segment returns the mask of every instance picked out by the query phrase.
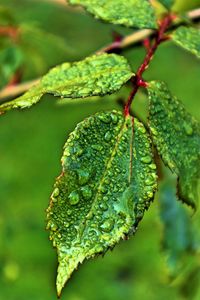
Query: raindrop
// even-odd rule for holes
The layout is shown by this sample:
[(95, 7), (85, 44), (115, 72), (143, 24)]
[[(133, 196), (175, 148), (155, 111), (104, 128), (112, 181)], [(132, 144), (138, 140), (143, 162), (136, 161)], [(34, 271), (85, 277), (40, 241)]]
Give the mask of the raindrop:
[(82, 155), (83, 151), (83, 149), (79, 146), (78, 145), (73, 148), (73, 152), (77, 157), (78, 155), (78, 157)]
[(103, 202), (99, 204), (99, 208), (104, 211), (106, 211), (108, 208), (107, 204)]
[(109, 232), (113, 229), (114, 225), (114, 220), (112, 219), (108, 219), (106, 220), (100, 225), (100, 229), (105, 232)]
[(79, 195), (77, 191), (72, 191), (69, 196), (69, 201), (71, 205), (76, 205), (79, 201), (80, 200)]
[(110, 131), (106, 132), (104, 137), (105, 141), (108, 141), (106, 142), (110, 141), (112, 136), (110, 132), (108, 132)]
[(78, 175), (78, 180), (80, 185), (83, 185), (87, 183), (89, 179), (90, 175), (88, 171), (83, 170), (79, 170), (77, 171)]
[(92, 149), (99, 151), (103, 150), (103, 146), (102, 145), (94, 144), (90, 146), (92, 147), (90, 148), (94, 148)]
[(110, 115), (109, 115), (103, 114), (105, 115), (100, 115), (99, 118), (103, 123), (109, 124), (111, 121)]
[(89, 200), (92, 196), (92, 192), (90, 188), (88, 187), (90, 186), (85, 186), (81, 188), (82, 196), (83, 194), (84, 199)]
[(53, 197), (57, 197), (59, 194), (60, 193), (59, 188), (55, 188), (54, 192), (53, 193)]
[(184, 123), (183, 126), (185, 131), (187, 135), (192, 135), (193, 133), (193, 129), (191, 125), (187, 123)]
[(141, 158), (141, 161), (145, 163), (149, 164), (152, 160), (151, 156), (145, 156)]
[(118, 116), (116, 114), (112, 113), (111, 116), (111, 117), (113, 124), (117, 124), (118, 122)]

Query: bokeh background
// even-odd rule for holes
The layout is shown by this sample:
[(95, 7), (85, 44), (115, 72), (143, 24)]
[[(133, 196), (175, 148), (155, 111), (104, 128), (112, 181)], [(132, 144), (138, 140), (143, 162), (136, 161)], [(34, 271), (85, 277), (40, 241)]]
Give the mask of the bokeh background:
[[(55, 282), (57, 262), (56, 253), (48, 239), (48, 233), (45, 229), (45, 213), (55, 178), (61, 171), (60, 160), (64, 143), (76, 124), (88, 116), (100, 110), (121, 109), (116, 99), (126, 99), (129, 91), (125, 88), (113, 97), (106, 97), (92, 101), (62, 101), (46, 95), (38, 105), (28, 110), (10, 112), (0, 117), (0, 300), (56, 300)], [(85, 262), (73, 275), (63, 292), (62, 300), (132, 300), (189, 299), (200, 300), (200, 265), (198, 228), (200, 224), (200, 214), (194, 214), (189, 210), (180, 208), (179, 204), (169, 204), (168, 200), (174, 198), (174, 178), (163, 169), (163, 179), (165, 183), (160, 186), (161, 190), (140, 224), (136, 235), (127, 241), (123, 241), (104, 256)], [(65, 61), (79, 60), (112, 41), (112, 31), (127, 35), (131, 30), (102, 23), (80, 10), (57, 4), (53, 1), (21, 0), (0, 0), (0, 26), (11, 25), (20, 26), (24, 33), (18, 42), (0, 35), (0, 61), (1, 89), (11, 81), (13, 74), (17, 74), (21, 81), (34, 79), (43, 74), (51, 67)], [(197, 59), (188, 53), (167, 42), (157, 52), (149, 70), (145, 75), (146, 79), (160, 79), (166, 81), (171, 91), (181, 99), (190, 113), (200, 121), (200, 64)], [(141, 61), (145, 52), (138, 46), (123, 52), (135, 69)], [(146, 96), (141, 93), (136, 98), (133, 109), (145, 121), (147, 106)], [(180, 11), (200, 7), (200, 1), (178, 0), (175, 9)]]

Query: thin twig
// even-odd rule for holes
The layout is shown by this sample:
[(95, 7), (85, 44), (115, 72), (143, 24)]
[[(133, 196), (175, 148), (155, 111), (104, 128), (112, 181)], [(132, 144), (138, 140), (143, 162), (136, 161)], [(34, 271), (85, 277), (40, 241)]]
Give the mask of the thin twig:
[(30, 89), (30, 88), (40, 82), (40, 78), (39, 78), (37, 79), (20, 84), (16, 85), (9, 86), (3, 89), (0, 93), (0, 102), (8, 98), (12, 98), (25, 92)]
[(198, 9), (193, 9), (195, 10), (190, 11), (186, 14), (188, 18), (192, 20), (196, 19), (200, 17), (200, 8), (196, 8)]
[[(150, 29), (143, 29), (126, 36), (119, 41), (116, 42), (116, 41), (102, 48), (95, 53), (99, 53), (106, 52), (116, 49), (121, 49), (126, 48), (130, 46), (132, 46), (141, 42), (145, 39), (151, 37), (154, 33), (154, 31)], [(15, 97), (25, 92), (37, 83), (39, 82), (40, 78), (31, 81), (20, 84), (4, 88), (0, 93), (0, 102), (2, 102), (9, 98)], [(194, 20), (200, 19), (200, 8), (193, 10), (186, 13), (186, 16), (192, 21), (196, 21)], [(50, 0), (52, 1), (62, 5), (65, 3), (61, 0)], [(180, 23), (174, 25), (175, 27), (180, 25)]]

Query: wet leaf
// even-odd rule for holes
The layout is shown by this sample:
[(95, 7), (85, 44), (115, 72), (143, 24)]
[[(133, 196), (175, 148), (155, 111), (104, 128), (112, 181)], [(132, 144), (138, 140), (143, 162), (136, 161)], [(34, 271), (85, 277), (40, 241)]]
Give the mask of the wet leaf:
[(178, 45), (187, 50), (195, 55), (199, 58), (200, 58), (200, 29), (194, 28), (192, 27), (180, 26), (172, 33), (171, 37), (174, 42)]
[(156, 166), (153, 162), (150, 140), (143, 125), (137, 119), (133, 120), (130, 116), (125, 118), (120, 112), (113, 111), (99, 113), (82, 121), (70, 135), (65, 145), (62, 160), (62, 174), (57, 178), (51, 198), (51, 202), (47, 212), (48, 223), (47, 227), (50, 231), (50, 238), (57, 249), (59, 263), (57, 281), (57, 290), (59, 296), (64, 285), (78, 265), (86, 259), (93, 257), (97, 254), (103, 254), (110, 248), (114, 247), (119, 240), (135, 232), (138, 223), (143, 216), (144, 212), (149, 206), (156, 188)]
[(127, 61), (124, 57), (114, 54), (102, 54), (100, 55), (94, 55), (85, 59), (82, 61), (71, 63), (65, 63), (50, 70), (41, 80), (38, 85), (37, 85), (32, 88), (22, 96), (16, 99), (1, 105), (0, 106), (0, 112), (2, 113), (13, 108), (24, 108), (29, 107), (38, 102), (43, 95), (47, 93), (64, 98), (82, 98), (91, 96), (111, 94), (120, 89), (122, 85), (128, 81), (134, 74), (133, 74)]
[(68, 2), (71, 4), (80, 5), (87, 9), (91, 13), (96, 17), (101, 19), (110, 23), (124, 25), (129, 27), (144, 28), (157, 28), (156, 18), (154, 12), (153, 8), (148, 0), (142, 0), (144, 1), (136, 0), (125, 1), (121, 0), (106, 0), (108, 1), (102, 0), (69, 0)]
[(158, 151), (164, 162), (172, 171), (176, 173), (179, 179), (177, 188), (180, 199), (193, 207), (197, 205), (199, 196), (200, 166), (200, 125), (185, 109), (182, 103), (173, 96), (172, 96), (164, 82), (149, 82), (148, 90), (150, 103), (149, 116), (149, 124), (154, 144), (156, 145)]

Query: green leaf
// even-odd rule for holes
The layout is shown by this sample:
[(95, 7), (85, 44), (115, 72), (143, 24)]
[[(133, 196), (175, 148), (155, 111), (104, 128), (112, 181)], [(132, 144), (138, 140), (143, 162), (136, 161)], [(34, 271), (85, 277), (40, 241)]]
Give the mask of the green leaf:
[(175, 1), (173, 0), (159, 0), (160, 3), (164, 5), (167, 9), (169, 9), (173, 6)]
[(21, 51), (18, 47), (14, 46), (9, 46), (1, 51), (0, 54), (0, 76), (1, 80), (0, 84), (0, 88), (2, 88), (7, 84), (8, 84), (12, 77), (18, 69), (22, 66), (23, 60), (23, 56)]
[(174, 42), (178, 45), (194, 54), (195, 55), (199, 58), (200, 58), (200, 29), (193, 28), (191, 27), (181, 26), (175, 30), (172, 34), (171, 37)]
[(134, 74), (133, 74), (127, 61), (124, 57), (114, 54), (102, 54), (100, 55), (94, 55), (85, 59), (82, 61), (71, 63), (65, 63), (50, 70), (41, 80), (38, 85), (37, 85), (32, 88), (22, 96), (9, 102), (0, 105), (0, 113), (2, 113), (13, 108), (26, 108), (38, 102), (43, 95), (47, 93), (64, 98), (83, 98), (91, 96), (111, 94), (120, 89), (122, 85), (128, 81)]
[(180, 199), (195, 208), (198, 201), (198, 192), (200, 177), (200, 155), (199, 151), (200, 147), (200, 125), (185, 109), (181, 102), (177, 100), (174, 96), (173, 97), (164, 82), (149, 82), (148, 90), (150, 102), (149, 117), (149, 124), (153, 140), (154, 143), (165, 164), (174, 172), (178, 175), (178, 186), (177, 186)]
[(144, 28), (157, 28), (156, 18), (154, 12), (153, 8), (148, 0), (130, 0), (128, 1), (118, 0), (69, 0), (70, 4), (80, 5), (84, 7), (92, 14), (96, 17), (101, 19), (110, 23), (124, 25), (129, 27)]
[(176, 195), (176, 191), (174, 179), (167, 179), (161, 186), (160, 192), (158, 197), (160, 205), (160, 215), (163, 227), (163, 234), (162, 243), (163, 249), (167, 255), (167, 264), (169, 268), (171, 275), (175, 276), (179, 274), (180, 270), (184, 267), (189, 257), (188, 256), (189, 254), (193, 254), (196, 250), (197, 243), (196, 242), (195, 233), (193, 225), (192, 220), (184, 206), (179, 202)]
[(48, 223), (47, 227), (50, 231), (50, 238), (57, 249), (59, 263), (57, 281), (57, 291), (59, 296), (64, 285), (78, 265), (86, 259), (93, 257), (97, 254), (104, 254), (109, 248), (113, 248), (120, 239), (125, 238), (130, 234), (135, 232), (138, 223), (143, 216), (144, 212), (149, 206), (157, 186), (156, 181), (156, 166), (153, 162), (153, 158), (150, 141), (143, 124), (129, 116), (125, 118), (120, 112), (113, 111), (99, 113), (82, 121), (70, 135), (65, 145), (62, 160), (62, 174), (57, 178), (51, 198), (51, 202), (47, 212)]

